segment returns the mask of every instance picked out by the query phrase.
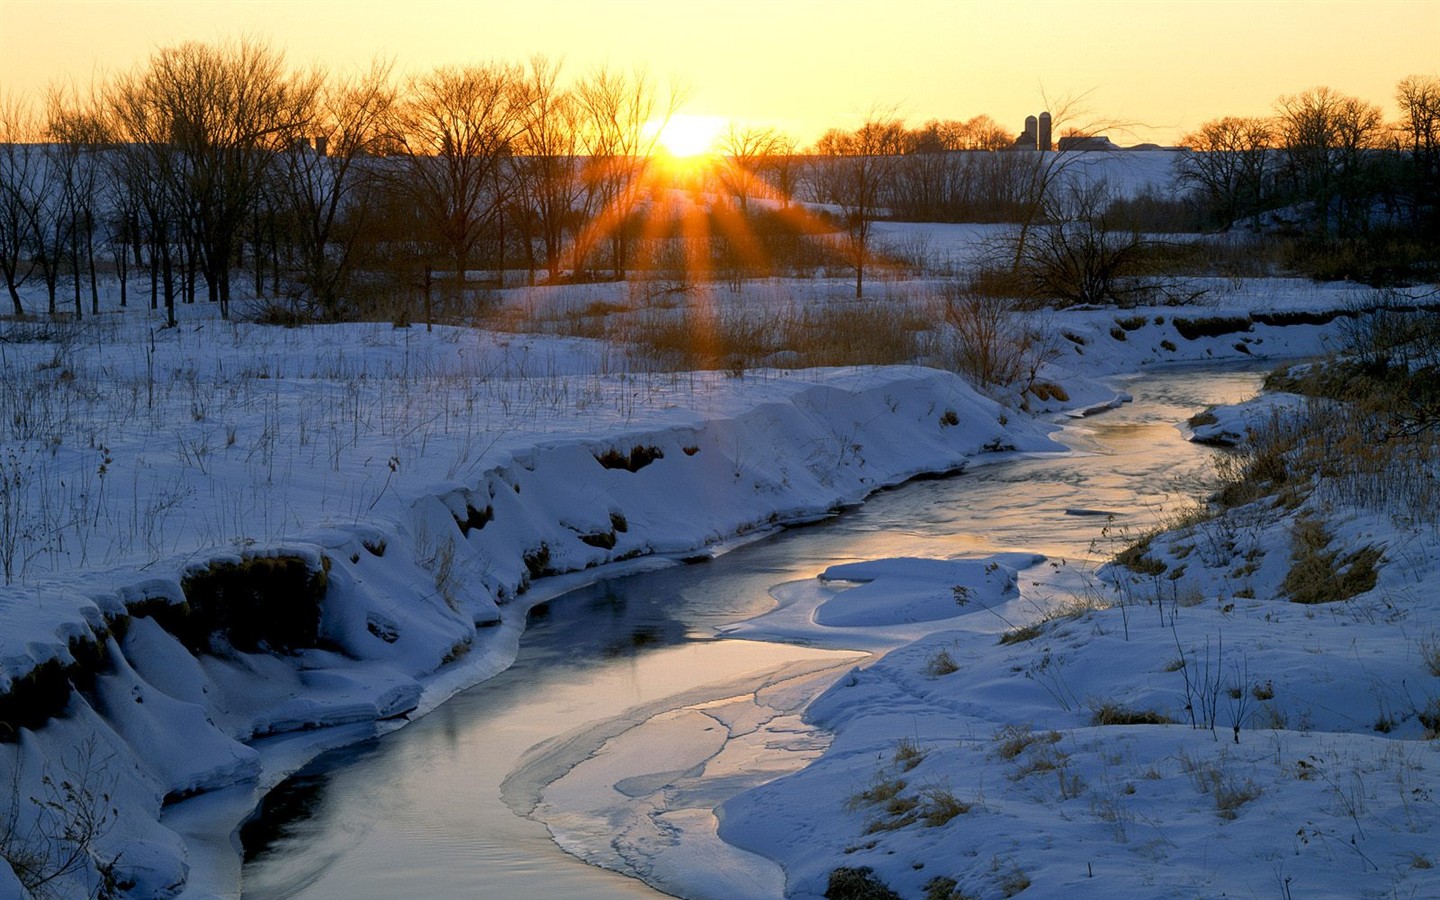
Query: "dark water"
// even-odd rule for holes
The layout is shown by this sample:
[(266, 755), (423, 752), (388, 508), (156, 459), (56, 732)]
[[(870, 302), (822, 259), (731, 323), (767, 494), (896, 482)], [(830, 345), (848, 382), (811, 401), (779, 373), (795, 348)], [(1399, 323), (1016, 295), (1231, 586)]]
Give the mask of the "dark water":
[(755, 679), (788, 662), (818, 667), (842, 664), (811, 648), (714, 639), (716, 628), (772, 609), (771, 587), (812, 576), (831, 564), (890, 556), (956, 556), (1022, 549), (1071, 560), (1091, 556), (1104, 525), (1139, 530), (1152, 526), (1167, 508), (1202, 493), (1211, 451), (1183, 442), (1172, 425), (1211, 403), (1237, 401), (1254, 393), (1260, 373), (1232, 368), (1158, 370), (1119, 385), (1136, 396), (1130, 405), (1071, 423), (1064, 440), (1080, 453), (978, 467), (956, 478), (917, 482), (873, 496), (865, 505), (823, 524), (788, 531), (707, 562), (607, 581), (569, 593), (534, 610), (514, 666), (493, 679), (459, 694), (425, 717), (383, 738), (326, 755), (271, 794), (260, 817), (245, 828), (244, 898), (305, 897), (661, 897), (643, 882), (589, 865), (559, 850), (542, 824), (515, 814), (500, 798), (500, 784), (529, 748), (553, 738), (713, 683)]

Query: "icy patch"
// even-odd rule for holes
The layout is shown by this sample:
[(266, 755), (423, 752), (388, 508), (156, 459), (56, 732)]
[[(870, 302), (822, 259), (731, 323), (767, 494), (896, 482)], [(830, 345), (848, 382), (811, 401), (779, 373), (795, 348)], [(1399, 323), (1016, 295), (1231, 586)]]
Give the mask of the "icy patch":
[(785, 874), (770, 860), (720, 841), (715, 809), (732, 796), (796, 771), (818, 758), (828, 745), (828, 736), (802, 721), (800, 714), (807, 703), (861, 656), (728, 640), (703, 647), (708, 664), (688, 668), (692, 680), (753, 665), (748, 660), (767, 659), (765, 667), (737, 679), (694, 687), (626, 712), (618, 717), (588, 724), (571, 734), (531, 749), (505, 782), (505, 799), (518, 811), (544, 822), (559, 846), (587, 862), (639, 878), (664, 891), (685, 897), (770, 898), (784, 894)]

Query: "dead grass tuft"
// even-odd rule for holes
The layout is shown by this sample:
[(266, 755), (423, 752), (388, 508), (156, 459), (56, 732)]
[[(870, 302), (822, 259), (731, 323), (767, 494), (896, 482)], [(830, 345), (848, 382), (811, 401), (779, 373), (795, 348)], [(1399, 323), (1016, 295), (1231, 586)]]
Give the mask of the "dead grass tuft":
[(1128, 725), (1152, 725), (1173, 724), (1175, 720), (1155, 710), (1138, 710), (1113, 702), (1104, 702), (1092, 707), (1091, 724), (1097, 726)]
[(1296, 519), (1291, 536), (1291, 567), (1281, 585), (1281, 589), (1293, 602), (1307, 604), (1342, 601), (1374, 589), (1378, 578), (1377, 565), (1383, 557), (1383, 549), (1370, 545), (1363, 546), (1349, 553), (1329, 549), (1333, 539), (1323, 522), (1312, 516), (1302, 516)]
[(1001, 728), (995, 736), (996, 751), (1002, 759), (1011, 760), (1018, 756), (1029, 747), (1038, 743), (1053, 744), (1061, 740), (1060, 732), (1052, 730), (1042, 733), (1035, 733), (1028, 724), (1009, 724)]

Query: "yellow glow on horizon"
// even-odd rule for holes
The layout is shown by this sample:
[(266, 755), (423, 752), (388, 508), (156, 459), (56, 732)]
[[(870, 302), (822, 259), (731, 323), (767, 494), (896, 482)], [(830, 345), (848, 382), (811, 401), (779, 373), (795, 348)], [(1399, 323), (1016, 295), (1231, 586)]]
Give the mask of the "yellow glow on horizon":
[(660, 127), (656, 140), (658, 147), (677, 160), (686, 160), (713, 152), (716, 140), (726, 124), (726, 120), (715, 116), (676, 114)]
[[(891, 108), (909, 123), (987, 115), (1016, 135), (1026, 117), (1067, 98), (1083, 98), (1084, 115), (1075, 122), (1129, 123), (1112, 134), (1117, 143), (1174, 143), (1206, 121), (1228, 115), (1267, 115), (1279, 97), (1323, 85), (1378, 105), (1395, 117), (1394, 86), (1407, 75), (1436, 74), (1440, 29), (1440, 0), (1284, 0), (1205, 3), (1170, 0), (905, 0), (844, 0), (838, 14), (834, 0), (486, 0), (343, 0), (0, 0), (0, 94), (39, 98), (55, 82), (85, 86), (142, 63), (155, 49), (190, 40), (212, 42), (245, 35), (272, 42), (297, 69), (316, 65), (338, 75), (366, 68), (375, 57), (394, 61), (397, 80), (442, 65), (525, 61), (538, 53), (563, 64), (562, 81), (570, 82), (602, 67), (645, 71), (661, 90), (674, 83), (691, 107), (730, 120), (765, 123), (807, 146), (829, 128), (857, 126), (867, 109)], [(678, 157), (702, 152), (700, 135), (679, 137), (662, 145)]]

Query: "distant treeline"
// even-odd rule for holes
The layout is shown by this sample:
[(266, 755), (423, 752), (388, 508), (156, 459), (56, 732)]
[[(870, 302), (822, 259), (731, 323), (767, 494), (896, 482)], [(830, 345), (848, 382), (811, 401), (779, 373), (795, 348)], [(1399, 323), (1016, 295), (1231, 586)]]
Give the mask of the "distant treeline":
[[(856, 271), (857, 294), (872, 249), (868, 229), (874, 220), (1043, 223), (1102, 213), (1145, 230), (1230, 227), (1243, 222), (1290, 227), (1321, 241), (1365, 239), (1375, 231), (1435, 238), (1440, 86), (1435, 77), (1407, 77), (1396, 90), (1403, 118), (1388, 124), (1377, 107), (1323, 88), (1280, 99), (1271, 119), (1217, 119), (1184, 139), (1193, 151), (1175, 154), (1179, 191), (1097, 200), (1093, 184), (1080, 205), (1066, 168), (1081, 152), (1014, 150), (1015, 140), (987, 116), (910, 127), (894, 115), (876, 113), (856, 130), (832, 130), (807, 149), (773, 129), (732, 127), (721, 136), (712, 165), (692, 172), (667, 171), (655, 163), (656, 124), (668, 119), (680, 101), (639, 74), (604, 68), (567, 82), (553, 61), (445, 67), (399, 82), (385, 63), (348, 75), (295, 70), (263, 42), (171, 46), (86, 93), (56, 88), (37, 103), (12, 98), (0, 107), (0, 264), (14, 315), (28, 314), (20, 288), (43, 282), (50, 315), (99, 311), (101, 277), (118, 277), (120, 305), (131, 305), (134, 275), (144, 275), (145, 303), (164, 309), (202, 297), (231, 315), (232, 278), (248, 277), (255, 294), (281, 299), (299, 316), (330, 321), (373, 313), (376, 302), (467, 302), (466, 272), (524, 271), (531, 281), (624, 277), (666, 263), (670, 242), (689, 239), (690, 268), (737, 277), (840, 264)], [(696, 202), (687, 210), (666, 199), (670, 187), (688, 188)], [(1068, 136), (1096, 134), (1061, 114), (1055, 127)]]

